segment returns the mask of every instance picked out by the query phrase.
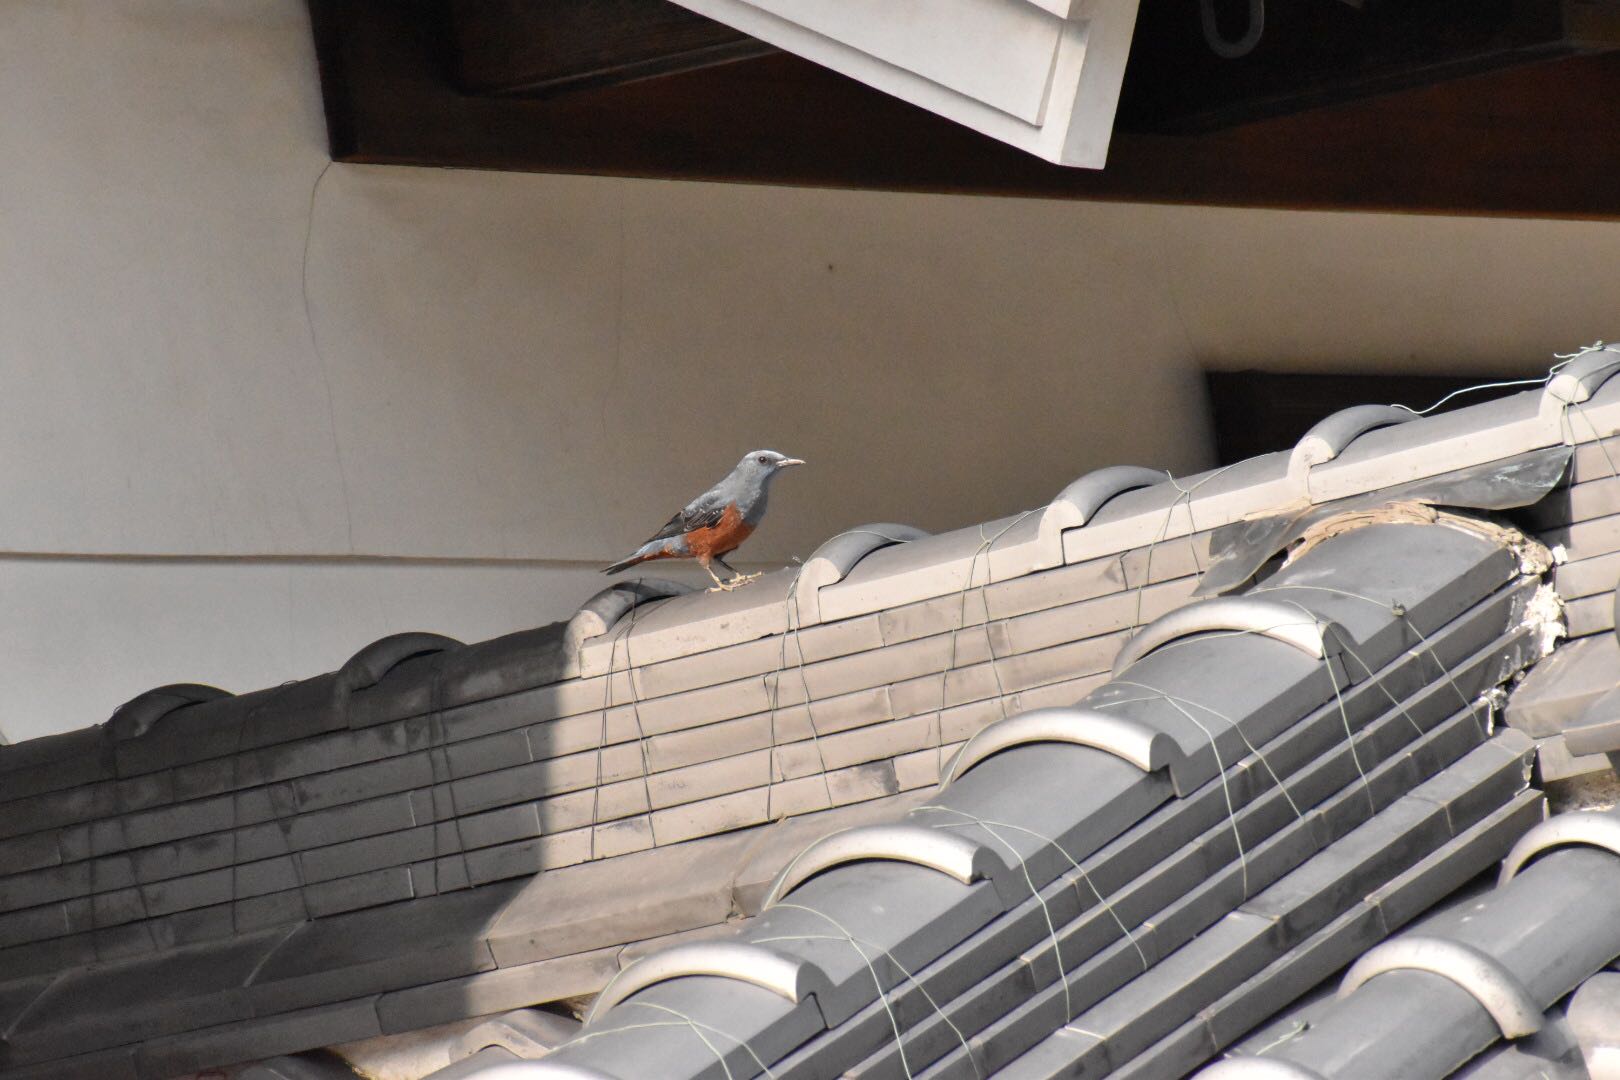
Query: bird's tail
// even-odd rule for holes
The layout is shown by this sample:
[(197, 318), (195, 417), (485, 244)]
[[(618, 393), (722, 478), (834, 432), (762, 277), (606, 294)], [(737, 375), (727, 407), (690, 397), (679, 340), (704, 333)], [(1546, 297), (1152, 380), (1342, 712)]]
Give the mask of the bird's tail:
[(620, 572), (647, 560), (648, 556), (638, 552), (603, 569), (602, 573), (610, 575)]

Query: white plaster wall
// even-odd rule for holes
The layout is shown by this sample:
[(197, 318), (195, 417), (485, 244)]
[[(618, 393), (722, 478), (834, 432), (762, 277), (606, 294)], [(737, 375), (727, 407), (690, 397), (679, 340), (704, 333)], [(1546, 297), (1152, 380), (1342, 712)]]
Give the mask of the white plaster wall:
[(560, 618), (603, 582), (591, 569), (632, 546), (751, 447), (769, 445), (812, 461), (779, 484), (770, 521), (745, 551), (762, 562), (807, 555), (825, 535), (870, 519), (945, 528), (1040, 504), (1085, 469), (1123, 461), (1190, 470), (1208, 460), (1200, 366), (1536, 371), (1553, 348), (1620, 335), (1620, 225), (1247, 211), (903, 195), (337, 165), (328, 168), (308, 23), (301, 0), (0, 0), (0, 529), (0, 731), (15, 739), (92, 723), (146, 687), (183, 678), (241, 690), (329, 669), (382, 633), (423, 628), (471, 639)]

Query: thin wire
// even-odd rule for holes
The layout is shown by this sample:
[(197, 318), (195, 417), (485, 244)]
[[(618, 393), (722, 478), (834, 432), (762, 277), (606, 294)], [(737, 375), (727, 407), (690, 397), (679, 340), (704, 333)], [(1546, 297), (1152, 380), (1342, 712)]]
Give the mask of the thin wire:
[(1266, 758), (1262, 751), (1253, 744), (1237, 722), (1229, 716), (1203, 703), (1169, 694), (1143, 683), (1127, 680), (1114, 680), (1113, 685), (1130, 686), (1149, 691), (1154, 696), (1150, 698), (1121, 699), (1107, 704), (1123, 704), (1142, 701), (1164, 700), (1193, 722), (1198, 722), (1186, 713), (1184, 706), (1200, 709), (1228, 724), (1252, 755), (1260, 762), (1298, 818), (1304, 816), (1285, 783)]
[[(1212, 732), (1188, 712), (1175, 705), (1166, 694), (1144, 684), (1133, 683), (1128, 685), (1135, 685), (1159, 694), (1205, 734), (1213, 752), (1237, 852), (1245, 897), (1249, 896), (1247, 860), (1242, 838), (1236, 818), (1235, 807), (1226, 773), (1226, 766), (1222, 761), (1218, 745)], [(1121, 701), (1098, 704), (1099, 709), (1128, 703)]]
[[(1456, 682), (1450, 671), (1435, 652), (1434, 646), (1416, 625), (1405, 606), (1393, 600), (1384, 601), (1340, 588), (1302, 584), (1260, 585), (1251, 589), (1249, 593), (1270, 592), (1285, 590), (1318, 591), (1362, 601), (1389, 612), (1405, 624), (1418, 639), (1423, 648), (1419, 650), (1407, 649), (1419, 656), (1433, 661), (1437, 670), (1457, 694), (1461, 704), (1466, 705), (1472, 702)], [(1399, 703), (1382, 685), (1381, 680), (1350, 644), (1341, 637), (1338, 642), (1341, 648), (1355, 659), (1369, 678), (1399, 707)]]
[[(956, 1035), (960, 1044), (967, 1052), (976, 1074), (982, 1077), (965, 1036), (928, 990), (925, 984), (895, 958), (891, 952), (871, 942), (846, 936), (828, 934), (822, 935), (800, 934), (796, 935), (781, 935), (752, 939), (755, 944), (826, 941), (846, 943), (854, 947), (858, 940), (861, 946), (873, 949), (892, 963), (923, 997), (938, 1016)], [(895, 1020), (891, 1011), (890, 1019)], [(879, 993), (883, 993), (880, 986)]]
[(882, 981), (870, 957), (857, 939), (838, 921), (825, 913), (803, 904), (783, 901), (773, 905), (773, 909), (801, 910), (820, 917), (833, 926), (845, 937), (861, 958), (872, 978), (876, 991), (890, 1022), (899, 1052), (901, 1066), (908, 1080), (914, 1080), (914, 1075), (907, 1060), (899, 1024)]
[(648, 1008), (674, 1015), (694, 1030), (716, 1056), (729, 1078), (731, 1073), (723, 1055), (718, 1050), (702, 1033), (706, 1031), (727, 1038), (747, 1051), (761, 1071), (768, 1077), (774, 1079), (775, 1074), (746, 1040), (742, 1040), (718, 1028), (698, 1021), (670, 1007), (655, 1003), (629, 999), (625, 1004)]
[[(1346, 737), (1346, 743), (1368, 800), (1370, 812), (1375, 816), (1377, 812), (1376, 801), (1367, 774), (1360, 761), (1355, 737), (1339, 683), (1338, 673), (1334, 669), (1330, 652), (1325, 647), (1321, 659), (1333, 692)], [(1320, 617), (1297, 601), (1285, 598), (1282, 603), (1297, 610), (1314, 624), (1320, 626), (1325, 625)], [(1342, 648), (1349, 648), (1343, 634), (1334, 633), (1335, 641)], [(1329, 631), (1323, 630), (1324, 639)]]
[(690, 1030), (700, 1038), (710, 1050), (715, 1052), (723, 1070), (730, 1076), (730, 1070), (717, 1048), (701, 1035), (700, 1027), (730, 1039), (748, 1051), (767, 1073), (771, 1075), (757, 1055), (747, 1043), (709, 1025), (705, 1025), (672, 1009), (650, 1003), (627, 1000), (620, 1005), (641, 1005), (676, 1015), (680, 1020), (643, 1022), (623, 1025), (612, 1028), (583, 1032), (574, 1036), (569, 1040), (570, 1044), (582, 1044), (593, 1040), (635, 1031), (662, 1028), (674, 1028)]
[(1023, 511), (993, 536), (986, 537), (983, 522), (978, 527), (981, 543), (972, 556), (959, 596), (960, 602), (958, 624), (951, 631), (949, 653), (946, 666), (942, 673), (939, 713), (935, 734), (936, 768), (941, 775), (945, 769), (943, 732), (945, 712), (949, 701), (949, 674), (957, 669), (958, 637), (967, 624), (967, 596), (973, 589), (980, 556), (985, 557), (986, 583), (978, 589), (985, 616), (984, 628), (989, 667), (996, 686), (996, 700), (1002, 719), (1007, 718), (1005, 687), (999, 672), (999, 660), (991, 631), (992, 622), (984, 589), (994, 581), (989, 554), (995, 543), (1030, 516), (1049, 509), (1048, 505)]
[(1341, 691), (1329, 658), (1324, 654), (1323, 661), (1327, 668), (1329, 678), (1346, 737), (1346, 744), (1368, 800), (1370, 814), (1376, 816), (1377, 811), (1376, 801), (1370, 784), (1370, 780), (1359, 758), (1355, 737)]
[(1056, 840), (1026, 827), (1004, 822), (990, 821), (956, 808), (932, 804), (924, 804), (912, 809), (909, 813), (932, 812), (953, 813), (967, 820), (960, 825), (944, 827), (960, 827), (967, 824), (979, 825), (989, 831), (992, 827), (1008, 829), (1026, 834), (1049, 845), (1060, 853), (1087, 887), (1099, 905), (1106, 911), (1122, 934), (1132, 945), (1138, 954), (1145, 972), (1150, 965), (1145, 953), (1132, 931), (1128, 928), (1113, 906), (1103, 895), (1082, 865)]
[(1604, 351), (1619, 351), (1599, 340), (1592, 345), (1582, 347), (1575, 352), (1566, 354), (1553, 353), (1554, 358), (1560, 362), (1551, 366), (1545, 376), (1525, 379), (1500, 381), (1467, 386), (1450, 392), (1426, 408), (1418, 410), (1400, 403), (1393, 403), (1393, 407), (1420, 416), (1429, 414), (1454, 398), (1464, 394), (1493, 389), (1505, 389), (1523, 386), (1544, 386), (1560, 371), (1572, 361), (1593, 352)]
[[(600, 812), (600, 797), (604, 782), (604, 756), (609, 738), (609, 714), (613, 706), (613, 683), (616, 674), (625, 674), (628, 682), (632, 717), (635, 725), (642, 764), (641, 770), (649, 835), (651, 846), (658, 847), (650, 786), (651, 764), (644, 730), (639, 713), (639, 698), (635, 684), (634, 663), (630, 651), (630, 636), (634, 628), (640, 605), (632, 604), (623, 630), (616, 633), (610, 645), (609, 668), (605, 678), (601, 727), (595, 753), (595, 783), (593, 787), (588, 861), (595, 861)], [(618, 647), (622, 640), (625, 647), (625, 666), (622, 671), (617, 668)]]
[[(449, 735), (443, 717), (442, 665), (435, 663), (432, 687), (429, 759), (430, 767), (433, 760), (431, 752), (435, 745), (439, 752), (439, 762), (443, 767), (445, 778), (443, 785), (449, 801), (451, 818), (454, 823), (455, 845), (460, 854), (462, 875), (468, 888), (474, 885), (464, 832), (448, 752)], [(429, 792), (429, 801), (432, 808), (433, 852), (433, 888), (436, 894), (441, 891), (439, 872), (439, 817), (435, 783)]]
[(981, 828), (1005, 848), (1009, 856), (1017, 865), (1032, 896), (1041, 907), (1054, 955), (1057, 972), (1063, 988), (1065, 1007), (1065, 1022), (1073, 1017), (1072, 1001), (1067, 968), (1062, 957), (1061, 945), (1048, 903), (1035, 883), (1030, 873), (1027, 859), (1021, 857), (1016, 848), (989, 823), (972, 815), (963, 814), (971, 820), (958, 827), (964, 827), (970, 824)]
[[(768, 695), (771, 754), (767, 775), (767, 820), (774, 820), (774, 796), (778, 773), (776, 750), (779, 744), (777, 723), (779, 710), (781, 673), (787, 669), (787, 639), (790, 631), (793, 636), (797, 658), (796, 663), (804, 699), (804, 707), (823, 782), (828, 808), (834, 805), (826, 761), (813, 711), (812, 695), (808, 683), (803, 643), (803, 625), (797, 586), (807, 565), (801, 561), (789, 583), (784, 601), (785, 628), (780, 640), (778, 668), (774, 678), (767, 677), (766, 686)], [(845, 536), (871, 536), (896, 544), (910, 542), (904, 538), (892, 536), (874, 529), (862, 527), (844, 531), (823, 542), (823, 546)], [(781, 780), (786, 781), (785, 772), (781, 772)]]
[(1293, 1040), (1310, 1028), (1311, 1024), (1307, 1021), (1299, 1021), (1276, 1039), (1257, 1050), (1253, 1056), (1260, 1056), (1275, 1048)]
[[(1500, 381), (1469, 386), (1452, 391), (1424, 409), (1415, 409), (1400, 403), (1394, 403), (1393, 407), (1418, 416), (1428, 415), (1453, 399), (1464, 394), (1493, 389), (1504, 389), (1525, 386), (1544, 386), (1550, 380), (1551, 374), (1545, 377)], [(1556, 373), (1557, 367), (1551, 370)]]
[(1157, 546), (1167, 540), (1176, 509), (1182, 505), (1186, 506), (1188, 529), (1186, 534), (1193, 557), (1197, 575), (1202, 575), (1203, 569), (1197, 556), (1196, 545), (1190, 540), (1197, 532), (1192, 496), (1204, 485), (1218, 478), (1239, 463), (1234, 463), (1217, 469), (1190, 487), (1184, 487), (1174, 475), (1167, 472), (1168, 481), (1179, 494), (1166, 509), (1165, 516), (1158, 533), (1148, 544), (1143, 578), (1134, 591), (1136, 609), (1132, 624), (1133, 628), (1142, 624), (1143, 592), (1153, 580), (1153, 559)]
[(724, 1055), (707, 1036), (696, 1021), (674, 1009), (659, 1005), (648, 1003), (636, 1003), (643, 1006), (675, 1015), (686, 1024), (689, 1029), (698, 1037), (715, 1057), (722, 1069), (727, 1080), (735, 1080), (731, 1069)]
[[(1583, 404), (1578, 402), (1570, 403), (1586, 423), (1593, 436), (1593, 441), (1603, 456), (1609, 467), (1611, 478), (1620, 477), (1620, 468), (1617, 468), (1615, 460), (1609, 453), (1606, 440), (1595, 424), (1587, 414)], [(1571, 441), (1574, 442), (1573, 422), (1570, 426)]]

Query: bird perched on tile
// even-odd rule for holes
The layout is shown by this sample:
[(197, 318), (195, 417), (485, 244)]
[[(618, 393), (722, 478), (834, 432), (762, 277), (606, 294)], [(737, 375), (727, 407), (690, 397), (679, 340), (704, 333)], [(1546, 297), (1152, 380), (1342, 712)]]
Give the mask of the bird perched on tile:
[[(758, 450), (749, 452), (725, 478), (685, 506), (630, 556), (604, 569), (610, 575), (644, 562), (670, 558), (695, 558), (715, 582), (715, 590), (730, 590), (761, 575), (742, 575), (724, 561), (724, 556), (737, 549), (756, 529), (766, 510), (770, 484), (782, 469), (805, 463), (770, 450)], [(711, 564), (717, 564), (732, 576), (724, 582), (714, 573)]]

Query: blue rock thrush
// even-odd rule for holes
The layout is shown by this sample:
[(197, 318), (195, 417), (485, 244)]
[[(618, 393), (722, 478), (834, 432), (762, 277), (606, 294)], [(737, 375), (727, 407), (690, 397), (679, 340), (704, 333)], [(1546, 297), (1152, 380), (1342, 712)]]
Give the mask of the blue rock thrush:
[[(761, 575), (741, 575), (722, 558), (737, 549), (757, 527), (765, 513), (771, 481), (784, 468), (805, 463), (770, 450), (759, 450), (748, 453), (724, 479), (689, 503), (630, 556), (604, 569), (609, 575), (648, 561), (671, 558), (695, 558), (715, 582), (715, 589), (730, 590)], [(714, 573), (710, 563), (718, 564), (732, 576), (724, 582)]]

